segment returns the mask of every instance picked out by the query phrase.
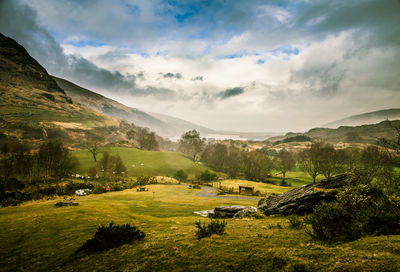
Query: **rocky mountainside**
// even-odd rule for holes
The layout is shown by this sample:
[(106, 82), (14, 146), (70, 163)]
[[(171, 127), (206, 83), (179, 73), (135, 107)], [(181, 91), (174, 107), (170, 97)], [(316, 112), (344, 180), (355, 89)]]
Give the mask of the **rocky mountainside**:
[(358, 126), (368, 124), (374, 124), (379, 123), (385, 120), (400, 120), (400, 108), (394, 109), (388, 109), (371, 112), (366, 113), (352, 116), (348, 117), (326, 124), (321, 127), (325, 128), (337, 128), (341, 126)]
[(82, 139), (88, 139), (97, 135), (116, 140), (125, 138), (124, 130), (134, 128), (127, 123), (84, 107), (74, 102), (38, 62), (20, 45), (12, 39), (0, 34), (0, 133), (12, 137), (33, 141), (41, 141), (45, 139), (58, 139), (70, 144), (82, 143)]

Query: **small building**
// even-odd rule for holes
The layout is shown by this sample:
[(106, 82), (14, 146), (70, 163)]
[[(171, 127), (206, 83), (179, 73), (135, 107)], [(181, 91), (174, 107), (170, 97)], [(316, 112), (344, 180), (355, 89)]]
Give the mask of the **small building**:
[(254, 187), (246, 186), (239, 186), (239, 194), (244, 195), (253, 195), (254, 191)]

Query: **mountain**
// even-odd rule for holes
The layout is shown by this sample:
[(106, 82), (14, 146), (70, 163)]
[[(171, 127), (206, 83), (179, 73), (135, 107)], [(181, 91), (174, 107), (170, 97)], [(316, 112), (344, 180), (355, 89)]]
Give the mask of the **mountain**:
[(64, 91), (70, 97), (76, 102), (84, 106), (108, 115), (123, 119), (133, 123), (138, 126), (147, 127), (151, 130), (164, 137), (172, 138), (181, 136), (181, 134), (189, 130), (197, 129), (202, 134), (214, 133), (214, 131), (205, 127), (200, 126), (184, 120), (166, 115), (157, 113), (147, 113), (134, 108), (129, 107), (111, 99), (77, 85), (64, 79), (58, 78), (53, 76), (53, 78)]
[(373, 124), (378, 123), (385, 120), (400, 120), (400, 111), (399, 107), (394, 109), (388, 109), (371, 112), (352, 116), (332, 122), (326, 124), (321, 127), (326, 128), (337, 128), (341, 126), (356, 126), (368, 124)]
[(84, 107), (74, 102), (38, 62), (20, 45), (14, 40), (5, 36), (0, 33), (0, 134), (21, 139), (28, 139), (33, 142), (48, 139), (57, 139), (69, 144), (78, 144), (82, 142), (82, 138), (88, 139), (98, 136), (116, 140), (125, 138), (124, 131), (134, 127), (128, 123)]
[(375, 144), (379, 138), (385, 138), (389, 140), (394, 140), (396, 135), (396, 131), (395, 127), (400, 128), (400, 120), (396, 120), (392, 121), (383, 121), (379, 123), (375, 124), (364, 125), (358, 126), (342, 126), (338, 128), (334, 129), (330, 128), (314, 128), (304, 133), (288, 133), (284, 136), (276, 137), (269, 138), (268, 140), (272, 142), (283, 141), (286, 139), (302, 136), (306, 136), (314, 140), (320, 140), (332, 143), (337, 143), (341, 142), (350, 143)]

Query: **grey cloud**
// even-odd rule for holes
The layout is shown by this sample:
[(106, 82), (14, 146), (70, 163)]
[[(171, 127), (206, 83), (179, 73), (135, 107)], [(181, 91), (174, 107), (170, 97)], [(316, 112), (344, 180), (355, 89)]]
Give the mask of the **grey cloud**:
[(345, 69), (341, 67), (334, 62), (329, 65), (324, 64), (320, 66), (307, 66), (302, 69), (297, 71), (293, 71), (290, 78), (290, 83), (301, 83), (304, 89), (311, 93), (318, 95), (334, 95), (339, 89), (341, 83), (344, 78), (346, 73)]
[(234, 87), (236, 88), (231, 88), (226, 90), (219, 93), (218, 92), (218, 96), (222, 99), (225, 99), (242, 94), (243, 92), (244, 94), (244, 88), (242, 87)]
[(43, 65), (49, 73), (65, 78), (85, 87), (103, 90), (107, 93), (128, 93), (132, 95), (151, 95), (165, 99), (167, 94), (173, 94), (171, 90), (167, 91), (163, 89), (151, 88), (143, 89), (137, 88), (135, 83), (136, 79), (136, 75), (124, 75), (117, 71), (113, 72), (99, 67), (93, 63), (84, 58), (65, 54), (61, 47), (48, 31), (37, 22), (37, 15), (35, 11), (28, 6), (17, 1), (9, 0), (2, 0), (0, 3), (0, 31), (4, 34), (14, 39), (25, 47), (29, 53)]
[(174, 73), (176, 74), (169, 72), (164, 74), (163, 73), (163, 78), (171, 78), (182, 79), (182, 75), (179, 73)]
[(192, 81), (203, 81), (203, 76), (197, 76), (193, 78)]

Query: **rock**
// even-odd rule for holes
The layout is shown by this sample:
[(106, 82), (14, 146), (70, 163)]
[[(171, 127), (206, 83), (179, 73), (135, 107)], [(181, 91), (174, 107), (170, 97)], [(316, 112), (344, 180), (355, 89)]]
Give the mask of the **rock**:
[(205, 210), (201, 211), (196, 211), (192, 213), (199, 215), (203, 217), (212, 217), (213, 213), (214, 215), (214, 210)]
[(233, 218), (236, 213), (246, 208), (246, 206), (234, 205), (230, 206), (219, 206), (214, 209), (214, 214), (211, 216), (209, 217), (218, 218)]
[(258, 209), (256, 207), (248, 206), (243, 209), (235, 214), (234, 217), (235, 218), (240, 219), (244, 218), (251, 217), (256, 214), (258, 213)]
[(312, 184), (304, 185), (286, 192), (280, 195), (270, 195), (260, 200), (258, 204), (258, 209), (262, 210), (267, 215), (277, 214), (286, 215), (294, 214), (303, 215), (312, 212), (315, 206), (322, 201), (329, 202), (335, 200), (339, 189), (352, 183), (351, 175), (343, 174)]
[(78, 202), (66, 201), (59, 201), (61, 202), (57, 202), (55, 205), (56, 207), (71, 206), (78, 206), (79, 204)]

